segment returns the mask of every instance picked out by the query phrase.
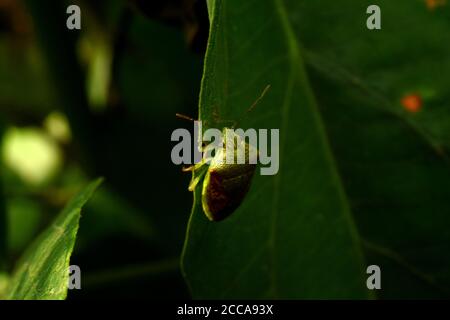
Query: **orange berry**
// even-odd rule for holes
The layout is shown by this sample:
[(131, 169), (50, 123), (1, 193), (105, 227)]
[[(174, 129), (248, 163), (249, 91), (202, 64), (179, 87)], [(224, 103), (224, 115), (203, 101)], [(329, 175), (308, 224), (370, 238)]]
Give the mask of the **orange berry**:
[(422, 107), (423, 104), (422, 99), (419, 94), (409, 94), (405, 96), (401, 99), (401, 103), (405, 110), (409, 112), (414, 113), (419, 112)]
[(437, 7), (444, 6), (446, 4), (446, 0), (425, 0), (427, 7), (429, 10), (433, 10), (437, 8)]

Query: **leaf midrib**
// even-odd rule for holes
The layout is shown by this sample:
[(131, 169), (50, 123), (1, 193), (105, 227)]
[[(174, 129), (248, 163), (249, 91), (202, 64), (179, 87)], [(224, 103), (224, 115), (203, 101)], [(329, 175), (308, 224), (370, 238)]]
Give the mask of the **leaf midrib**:
[[(289, 52), (289, 59), (292, 66), (289, 73), (287, 87), (286, 85), (285, 96), (282, 107), (282, 118), (280, 131), (284, 132), (288, 125), (289, 119), (288, 115), (291, 107), (291, 100), (293, 88), (295, 81), (295, 72), (299, 72), (304, 84), (309, 84), (303, 65), (303, 60), (300, 53), (300, 48), (293, 32), (285, 10), (286, 10), (281, 0), (273, 0), (277, 11), (278, 17), (283, 27)], [(311, 111), (314, 116), (323, 143), (324, 153), (332, 169), (331, 170), (335, 184), (342, 206), (342, 210), (347, 222), (359, 260), (359, 264), (362, 270), (364, 258), (358, 232), (353, 217), (350, 213), (348, 202), (341, 181), (337, 172), (337, 166), (331, 154), (323, 125), (319, 115), (316, 101), (309, 85), (306, 88), (309, 98)], [(269, 295), (275, 298), (278, 297), (277, 280), (276, 255), (276, 243), (277, 223), (279, 203), (279, 187), (281, 183), (282, 175), (282, 169), (274, 178), (274, 193), (271, 217), (272, 216), (268, 240), (265, 244), (269, 250), (269, 257), (271, 269), (270, 275), (271, 277), (270, 282)], [(280, 144), (280, 155), (283, 155), (286, 147), (286, 138), (282, 134)], [(243, 268), (245, 270), (259, 254), (265, 251), (260, 249)], [(242, 270), (238, 275), (231, 283), (229, 289), (225, 290), (224, 296), (232, 287), (242, 274)], [(222, 6), (223, 14), (222, 19), (226, 14), (225, 5)], [(229, 52), (226, 50), (226, 59), (228, 59)], [(226, 41), (226, 34), (224, 34), (224, 41)]]
[[(349, 231), (351, 235), (353, 247), (359, 260), (358, 264), (361, 269), (361, 279), (362, 279), (364, 260), (360, 238), (354, 221), (350, 211), (348, 202), (339, 176), (337, 171), (337, 167), (331, 153), (323, 124), (319, 114), (317, 104), (308, 81), (300, 51), (300, 47), (294, 34), (282, 0), (273, 0), (279, 20), (282, 25), (289, 54), (288, 54), (291, 65), (289, 77), (282, 109), (282, 121), (280, 130), (283, 131), (288, 126), (291, 103), (292, 92), (296, 77), (300, 76), (300, 81), (306, 86), (305, 89), (311, 106), (307, 106), (311, 109), (318, 130), (327, 164), (331, 168), (330, 172), (341, 204), (342, 213), (345, 217)], [(241, 272), (230, 282), (230, 286), (223, 293), (224, 297), (251, 264), (264, 250), (266, 245), (270, 251), (269, 256), (271, 267), (271, 275), (269, 292), (274, 298), (278, 297), (276, 270), (276, 261), (275, 256), (276, 250), (276, 244), (275, 242), (277, 230), (276, 225), (278, 216), (279, 198), (279, 189), (276, 187), (280, 185), (282, 171), (280, 170), (274, 180), (274, 184), (275, 194), (273, 198), (272, 217), (268, 240), (260, 248), (242, 268)], [(207, 51), (211, 50), (217, 45), (218, 35), (217, 31), (226, 15), (225, 5), (218, 1), (214, 1), (214, 8), (210, 11), (215, 13), (210, 27), (215, 28), (214, 39), (210, 33), (209, 45)], [(197, 200), (195, 200), (192, 212), (188, 224), (188, 229), (182, 255), (184, 256), (197, 204)], [(229, 54), (228, 49), (226, 31), (222, 28), (223, 45), (225, 49), (226, 69), (228, 69), (228, 64)], [(280, 145), (280, 155), (284, 154), (286, 139), (282, 135)], [(188, 278), (183, 265), (184, 257), (182, 260), (182, 271), (186, 279)], [(216, 10), (218, 10), (218, 3), (221, 3), (221, 10), (219, 18)], [(203, 82), (209, 79), (210, 74), (204, 73)], [(202, 90), (204, 90), (210, 84), (202, 83)], [(204, 97), (200, 92), (200, 106), (203, 106), (202, 97)], [(208, 53), (204, 64), (207, 65), (209, 60)], [(229, 88), (226, 85), (223, 89), (225, 94)], [(187, 280), (191, 293), (192, 289), (190, 284)], [(195, 199), (199, 198), (195, 195)]]
[[(283, 0), (273, 0), (275, 5), (286, 36), (286, 40), (288, 47), (293, 67), (292, 69), (297, 68), (306, 92), (308, 94), (309, 102), (308, 106), (313, 114), (322, 142), (322, 147), (327, 161), (331, 168), (330, 171), (334, 180), (335, 187), (338, 193), (342, 208), (341, 214), (343, 214), (348, 226), (358, 258), (361, 272), (364, 264), (364, 256), (360, 237), (353, 217), (351, 214), (350, 207), (338, 172), (336, 163), (332, 155), (324, 126), (319, 114), (317, 103), (311, 88), (305, 71), (303, 59), (300, 50), (300, 46), (294, 33), (285, 8)], [(290, 110), (283, 109), (283, 117), (287, 117), (286, 113)], [(283, 138), (279, 149), (284, 150)], [(280, 179), (281, 170), (276, 178)], [(287, 118), (285, 123), (281, 126), (287, 125)], [(275, 247), (271, 249), (275, 252)], [(275, 237), (274, 233), (271, 237)], [(275, 215), (278, 214), (276, 210)], [(274, 232), (275, 228), (273, 227)]]

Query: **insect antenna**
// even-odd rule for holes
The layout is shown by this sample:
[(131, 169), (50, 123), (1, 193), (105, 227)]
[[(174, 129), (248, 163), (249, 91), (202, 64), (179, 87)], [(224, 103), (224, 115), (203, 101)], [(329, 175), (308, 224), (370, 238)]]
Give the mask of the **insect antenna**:
[(190, 121), (194, 122), (196, 120), (188, 116), (178, 113), (176, 113), (176, 117)]
[(253, 103), (245, 112), (245, 114), (240, 117), (238, 121), (235, 121), (235, 126), (234, 124), (233, 128), (237, 127), (238, 124), (249, 115), (251, 111), (255, 108), (264, 97), (269, 90), (271, 86), (269, 83), (263, 90), (259, 97)]
[(271, 86), (269, 83), (264, 89), (261, 94), (252, 105), (248, 108), (246, 112), (249, 113), (253, 110), (264, 97), (270, 88)]
[[(185, 115), (178, 113), (176, 113), (176, 117), (180, 118), (181, 119), (187, 120), (193, 122), (197, 122), (195, 121), (203, 122), (199, 120), (197, 120), (195, 119)], [(202, 123), (206, 123), (206, 121), (202, 121), (204, 122)]]

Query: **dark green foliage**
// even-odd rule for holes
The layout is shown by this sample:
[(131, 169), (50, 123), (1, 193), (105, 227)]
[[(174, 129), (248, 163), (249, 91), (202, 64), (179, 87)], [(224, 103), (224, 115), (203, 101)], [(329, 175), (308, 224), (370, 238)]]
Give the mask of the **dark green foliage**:
[[(357, 299), (450, 298), (450, 108), (450, 33), (450, 3), (432, 8), (423, 0), (379, 0), (383, 29), (370, 31), (366, 27), (366, 9), (373, 1), (254, 0), (88, 1), (13, 0), (0, 7), (0, 293), (0, 298), (34, 299), (135, 298), (353, 298)], [(188, 176), (170, 160), (172, 130), (183, 126), (192, 130), (192, 125), (175, 118), (175, 112), (202, 120), (205, 128), (230, 126), (220, 120), (236, 122), (243, 128), (280, 129), (280, 170), (275, 176), (262, 176), (257, 165), (249, 190), (229, 217), (219, 222), (210, 222), (203, 213), (200, 182), (195, 189), (193, 206)], [(11, 151), (11, 133), (30, 129), (47, 144), (46, 154), (24, 142)], [(45, 124), (54, 110), (66, 115), (72, 138), (60, 141)], [(43, 167), (28, 168), (53, 154), (60, 153), (59, 166), (47, 179), (36, 183), (26, 177), (44, 171)], [(65, 28), (66, 7), (73, 2), (82, 7), (82, 31), (70, 31)], [(68, 263), (81, 266), (83, 289), (67, 292)], [(367, 291), (367, 265), (380, 265), (382, 290)], [(69, 203), (76, 193), (99, 175), (106, 180), (91, 198), (100, 181), (93, 182)], [(246, 112), (269, 84), (270, 89), (250, 113)]]

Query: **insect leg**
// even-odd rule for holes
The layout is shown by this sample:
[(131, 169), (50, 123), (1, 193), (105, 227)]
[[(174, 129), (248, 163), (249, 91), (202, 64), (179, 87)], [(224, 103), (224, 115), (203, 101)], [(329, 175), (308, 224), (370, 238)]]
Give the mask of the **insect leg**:
[(207, 171), (208, 167), (208, 166), (203, 164), (203, 165), (197, 168), (194, 172), (193, 178), (190, 183), (188, 189), (190, 191), (194, 191), (194, 190), (197, 185), (201, 180)]

